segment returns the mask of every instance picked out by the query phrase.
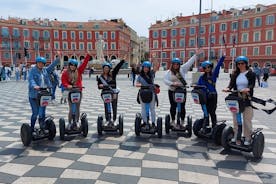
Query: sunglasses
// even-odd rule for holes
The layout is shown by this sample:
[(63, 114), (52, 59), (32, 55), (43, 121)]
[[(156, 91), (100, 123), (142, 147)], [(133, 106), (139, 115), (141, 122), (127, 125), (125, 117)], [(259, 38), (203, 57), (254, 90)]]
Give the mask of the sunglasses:
[(244, 65), (246, 63), (243, 62), (239, 62), (241, 63), (237, 63), (237, 65)]
[(212, 67), (208, 66), (207, 67), (203, 67), (203, 69), (207, 69), (208, 67), (208, 69)]

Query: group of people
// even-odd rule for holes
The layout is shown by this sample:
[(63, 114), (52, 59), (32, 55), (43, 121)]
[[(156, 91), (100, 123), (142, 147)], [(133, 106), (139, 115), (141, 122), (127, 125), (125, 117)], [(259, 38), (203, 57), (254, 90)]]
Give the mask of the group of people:
[[(244, 145), (249, 145), (251, 140), (253, 111), (250, 100), (253, 95), (256, 77), (255, 73), (250, 70), (248, 57), (240, 56), (235, 59), (236, 69), (231, 76), (231, 77), (228, 87), (223, 90), (224, 92), (234, 89), (245, 95), (246, 101), (243, 105), (245, 106), (243, 114), (244, 126), (243, 128), (245, 139)], [(55, 67), (60, 61), (61, 53), (58, 51), (56, 60), (46, 67), (46, 59), (42, 57), (36, 57), (36, 64), (30, 71), (28, 80), (29, 82), (29, 100), (32, 110), (31, 123), (31, 127), (33, 130), (38, 116), (39, 122), (43, 122), (45, 118), (45, 107), (40, 107), (37, 100), (38, 89), (46, 87), (52, 88), (53, 84), (51, 82), (50, 74), (53, 72)], [(173, 123), (175, 123), (176, 109), (177, 105), (173, 98), (173, 93), (177, 87), (185, 87), (187, 84), (185, 76), (196, 60), (202, 51), (198, 49), (192, 57), (188, 61), (183, 64), (179, 58), (173, 58), (169, 69), (164, 76), (164, 82), (168, 87), (168, 96), (170, 104), (170, 115)], [(217, 122), (216, 114), (217, 102), (217, 96), (216, 83), (220, 69), (226, 56), (225, 52), (218, 62), (214, 70), (214, 64), (209, 61), (202, 62), (203, 73), (196, 84), (205, 86), (203, 91), (207, 99), (207, 110), (210, 115), (213, 128)], [(82, 75), (91, 57), (89, 51), (82, 63), (79, 67), (79, 62), (75, 59), (70, 59), (68, 68), (63, 70), (61, 77), (62, 86), (66, 89), (77, 87), (82, 91)], [(139, 88), (142, 86), (149, 86), (152, 91), (152, 95), (153, 97), (150, 103), (150, 111), (152, 124), (154, 125), (156, 117), (155, 108), (156, 100), (156, 87), (154, 84), (154, 79), (155, 73), (158, 69), (156, 65), (152, 66), (151, 61), (144, 61), (141, 66), (141, 70), (139, 75), (135, 81), (135, 86)], [(105, 89), (105, 86), (116, 90), (116, 77), (121, 67), (125, 61), (125, 57), (112, 69), (111, 63), (105, 61), (102, 65), (102, 74), (97, 78), (98, 89)], [(240, 140), (237, 139), (237, 132), (238, 126), (235, 114), (233, 114), (234, 129), (235, 135), (232, 141), (233, 141), (240, 145)], [(113, 116), (113, 121), (116, 120), (118, 98), (114, 97), (112, 102)], [(141, 111), (143, 122), (147, 122), (147, 117), (145, 104), (140, 99), (141, 107)], [(183, 124), (186, 112), (185, 101), (181, 105), (181, 124)], [(79, 119), (81, 99), (77, 105), (77, 120)], [(69, 100), (69, 109), (68, 118), (70, 123), (72, 110)], [(105, 114), (107, 119), (107, 108), (105, 105)]]
[[(268, 66), (263, 66), (265, 67), (261, 68), (256, 64), (250, 69), (255, 73), (256, 77), (256, 78), (258, 82), (258, 86), (261, 87), (267, 87), (267, 79), (268, 81), (270, 71)], [(261, 77), (261, 76), (263, 76), (262, 80)]]

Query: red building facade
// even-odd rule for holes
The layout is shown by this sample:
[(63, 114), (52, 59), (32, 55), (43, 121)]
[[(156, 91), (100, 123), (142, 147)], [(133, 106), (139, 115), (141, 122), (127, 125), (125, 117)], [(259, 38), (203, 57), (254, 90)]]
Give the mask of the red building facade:
[[(276, 4), (268, 6), (257, 5), (253, 8), (249, 8), (240, 10), (236, 9), (224, 10), (220, 12), (215, 12), (198, 15), (186, 16), (187, 17), (178, 16), (170, 20), (163, 21), (158, 21), (149, 28), (149, 43), (151, 59), (160, 61), (161, 65), (169, 66), (171, 58), (178, 57), (184, 61), (185, 61), (194, 53), (194, 49), (199, 45), (204, 51), (204, 53), (200, 60), (217, 60), (221, 55), (222, 51), (225, 47), (227, 55), (224, 66), (226, 71), (232, 68), (232, 62), (236, 56), (243, 55), (248, 56), (251, 65), (255, 65), (257, 64), (261, 67), (266, 66), (270, 66), (275, 68), (276, 64), (276, 8)], [(200, 35), (199, 32), (199, 22), (201, 18), (201, 24)]]
[(71, 57), (80, 60), (84, 58), (87, 50), (92, 51), (92, 59), (97, 59), (96, 49), (99, 38), (102, 37), (103, 41), (103, 53), (105, 58), (110, 59), (122, 58), (125, 55), (129, 55), (130, 49), (130, 40), (131, 36), (129, 27), (120, 19), (82, 22), (63, 22), (55, 20), (51, 21), (47, 19), (28, 20), (17, 18), (9, 18), (8, 20), (0, 19), (0, 65), (8, 64), (10, 65), (24, 63), (33, 64), (37, 55), (44, 56), (47, 60), (47, 62), (51, 62), (55, 57), (56, 51), (62, 51), (64, 65)]

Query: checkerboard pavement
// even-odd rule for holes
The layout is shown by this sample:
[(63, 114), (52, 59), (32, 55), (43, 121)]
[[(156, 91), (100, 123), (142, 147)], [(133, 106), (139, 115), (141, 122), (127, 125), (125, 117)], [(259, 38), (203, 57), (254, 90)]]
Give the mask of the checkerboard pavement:
[[(47, 114), (53, 115), (57, 128), (57, 135), (54, 141), (45, 140), (34, 142), (28, 147), (23, 146), (20, 139), (20, 127), (22, 123), (29, 123), (31, 112), (27, 97), (27, 82), (16, 82), (0, 83), (0, 183), (12, 183), (16, 184), (23, 183), (55, 184), (66, 183), (122, 183), (148, 183), (164, 183), (168, 184), (181, 183), (241, 183), (276, 183), (276, 127), (273, 123), (276, 117), (275, 113), (269, 116), (255, 110), (254, 127), (262, 127), (265, 138), (265, 148), (262, 160), (254, 160), (250, 154), (237, 151), (225, 152), (222, 147), (214, 145), (210, 140), (196, 138), (194, 134), (190, 139), (174, 133), (167, 135), (163, 131), (163, 138), (159, 139), (156, 135), (143, 135), (136, 137), (134, 131), (134, 124), (135, 114), (140, 111), (140, 107), (136, 102), (137, 88), (131, 86), (131, 82), (126, 77), (120, 75), (117, 80), (121, 91), (119, 95), (118, 114), (124, 114), (124, 135), (106, 134), (99, 138), (96, 131), (96, 120), (98, 115), (103, 113), (103, 105), (99, 91), (96, 86), (95, 76), (89, 80), (85, 75), (84, 80), (85, 89), (81, 106), (81, 112), (87, 112), (89, 124), (88, 138), (73, 136), (64, 141), (59, 141), (58, 124), (58, 118), (67, 117), (68, 106), (64, 104), (51, 105), (47, 107)], [(167, 93), (167, 87), (163, 85), (162, 76), (164, 72), (157, 73), (156, 82), (161, 85), (161, 92), (159, 96), (159, 106), (156, 110), (158, 116), (163, 117), (163, 130), (164, 128), (164, 116), (168, 114), (169, 104)], [(256, 97), (270, 97), (276, 99), (276, 78), (270, 78), (271, 84), (269, 88), (256, 88)], [(226, 119), (231, 125), (231, 116), (225, 105), (224, 99), (225, 95), (220, 92), (217, 113), (219, 119)], [(192, 102), (191, 96), (188, 92), (186, 108), (188, 115), (192, 115), (193, 121), (197, 118), (201, 118), (202, 114), (200, 107)], [(228, 75), (223, 74), (217, 84), (218, 92), (228, 84)], [(61, 95), (57, 89), (57, 100)], [(188, 81), (191, 81), (191, 74), (188, 74)]]

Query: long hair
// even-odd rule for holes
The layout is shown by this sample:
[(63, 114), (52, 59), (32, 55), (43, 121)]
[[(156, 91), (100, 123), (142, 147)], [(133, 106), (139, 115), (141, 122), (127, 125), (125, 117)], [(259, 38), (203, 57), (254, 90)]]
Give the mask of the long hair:
[(74, 69), (74, 71), (69, 68), (71, 67), (68, 67), (67, 70), (70, 84), (75, 85), (77, 81), (78, 77), (78, 69), (77, 67), (75, 71)]
[(175, 76), (178, 72), (179, 74), (180, 67), (180, 65), (178, 69), (174, 69), (173, 67), (173, 63), (172, 62), (170, 66), (170, 70)]
[(140, 74), (141, 77), (146, 77), (150, 78), (151, 81), (153, 78), (150, 68), (149, 71), (146, 73), (144, 72), (144, 68), (142, 67)]
[[(238, 76), (241, 72), (239, 68), (237, 62), (236, 64), (236, 69), (231, 73), (235, 76)], [(249, 70), (249, 66), (248, 63), (245, 62), (246, 66), (246, 70)]]

